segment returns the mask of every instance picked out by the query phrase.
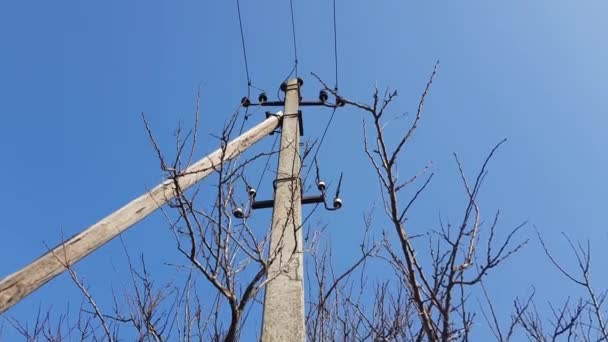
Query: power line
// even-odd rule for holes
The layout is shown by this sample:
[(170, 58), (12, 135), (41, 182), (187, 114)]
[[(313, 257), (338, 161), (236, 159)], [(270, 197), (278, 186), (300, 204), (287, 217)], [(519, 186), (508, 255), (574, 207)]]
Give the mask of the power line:
[(333, 0), (333, 20), (334, 42), (334, 51), (335, 73), (335, 89), (337, 92), (338, 88), (338, 59), (337, 38), (337, 30), (336, 9), (336, 0)]
[(237, 8), (239, 23), (241, 39), (243, 56), (244, 58), (245, 69), (246, 73), (248, 88), (247, 93), (248, 91), (248, 98), (250, 95), (250, 91), (252, 83), (251, 81), (248, 64), (246, 49), (244, 34), (242, 19), (240, 4), (240, 0), (236, 0)]
[(271, 157), (274, 152), (274, 149), (278, 140), (279, 135), (277, 134), (275, 137), (273, 144), (267, 157), (267, 159), (260, 178), (256, 187), (256, 189), (259, 189), (264, 176), (266, 171), (268, 167), (269, 162)]
[(240, 5), (240, 1), (236, 0), (239, 23), (241, 42), (244, 61), (247, 81), (248, 92), (247, 96), (250, 97), (251, 88), (257, 89), (262, 92), (265, 92), (265, 90), (260, 88), (253, 84), (252, 78), (250, 74), (248, 63), (246, 44), (244, 33), (241, 10)]
[[(338, 54), (337, 29), (337, 21), (336, 0), (333, 0), (333, 22), (334, 44), (334, 53), (335, 75), (335, 88), (336, 94), (338, 90), (339, 78)], [(312, 158), (313, 161), (316, 160), (318, 154), (324, 141), (326, 135), (332, 122), (338, 106), (335, 106), (332, 111), (332, 113), (326, 125), (318, 145), (314, 154)], [(305, 183), (312, 169), (312, 165), (308, 170), (304, 179), (304, 183)]]
[[(295, 72), (295, 76), (298, 77), (298, 62), (297, 39), (295, 20), (294, 11), (293, 0), (290, 0), (290, 14), (292, 30), (294, 64), (285, 80), (290, 78)], [(337, 17), (336, 0), (333, 0), (333, 26), (334, 48), (335, 83), (335, 90), (338, 91), (339, 79), (339, 63), (338, 52), (337, 29)], [(236, 0), (237, 6), (243, 54), (246, 72), (248, 87), (248, 97), (250, 97), (250, 91), (252, 87), (259, 89), (259, 88), (253, 86), (249, 72), (244, 34), (240, 5), (240, 1)], [(335, 115), (337, 107), (334, 107), (331, 115), (327, 123), (313, 157), (313, 161), (317, 157)], [(263, 172), (258, 183), (258, 187), (259, 187), (266, 171), (270, 156), (268, 156)], [(305, 182), (309, 175), (312, 168), (309, 168), (303, 182)], [(273, 150), (276, 143), (276, 138), (272, 148)], [(280, 98), (279, 92), (276, 96)], [(247, 113), (245, 115), (247, 118)]]
[[(327, 123), (325, 128), (315, 152), (311, 160), (313, 161), (317, 159), (316, 158), (319, 152), (324, 140), (332, 121), (336, 112), (337, 108), (337, 106), (333, 108), (332, 113)], [(312, 164), (308, 169), (308, 170), (304, 178), (303, 183), (305, 183), (312, 169)]]
[[(245, 67), (246, 76), (247, 80), (247, 98), (251, 98), (251, 89), (254, 88), (262, 92), (266, 92), (264, 90), (254, 85), (250, 73), (248, 63), (246, 44), (245, 38), (240, 4), (240, 0), (236, 0), (237, 10), (239, 23), (241, 42), (242, 49)], [(243, 121), (241, 127), (239, 131), (239, 135), (241, 134), (244, 128), (245, 121), (252, 115), (256, 113), (249, 113), (249, 107), (246, 107)], [(242, 107), (242, 102), (239, 106)]]
[[(242, 18), (240, 5), (240, 1), (236, 0), (237, 9), (241, 39), (242, 49), (245, 67), (247, 82), (247, 98), (251, 97), (251, 88), (252, 84), (250, 75), (249, 71), (244, 34)], [(250, 110), (246, 106), (244, 117), (239, 131), (239, 135), (241, 134), (244, 128), (245, 121), (248, 119), (249, 115), (248, 111)], [(241, 105), (242, 107), (242, 102)]]
[(298, 57), (297, 50), (296, 35), (295, 24), (294, 15), (293, 4), (293, 0), (290, 0), (291, 23), (292, 25), (293, 46), (294, 50), (294, 66), (296, 78), (298, 77)]
[[(294, 64), (290, 70), (288, 75), (284, 78), (283, 83), (285, 83), (294, 75), (294, 71), (296, 71), (297, 64), (298, 63)], [(277, 99), (280, 99), (278, 100), (283, 101), (283, 99), (281, 99), (280, 92), (281, 92), (280, 88), (277, 88)], [(297, 75), (296, 76), (297, 78)]]

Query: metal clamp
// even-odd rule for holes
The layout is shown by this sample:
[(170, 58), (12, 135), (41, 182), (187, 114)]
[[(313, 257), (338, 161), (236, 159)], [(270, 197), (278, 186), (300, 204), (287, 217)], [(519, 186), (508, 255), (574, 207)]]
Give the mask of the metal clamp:
[(300, 111), (299, 109), (297, 113), (283, 114), (283, 117), (287, 117), (298, 116), (299, 128), (300, 137), (304, 135), (303, 126), (303, 121), (301, 109)]
[(299, 182), (300, 189), (302, 189), (302, 179), (299, 177), (285, 177), (283, 178), (278, 178), (273, 181), (273, 189), (276, 190), (277, 188), (277, 183), (282, 182), (292, 181), (298, 180)]

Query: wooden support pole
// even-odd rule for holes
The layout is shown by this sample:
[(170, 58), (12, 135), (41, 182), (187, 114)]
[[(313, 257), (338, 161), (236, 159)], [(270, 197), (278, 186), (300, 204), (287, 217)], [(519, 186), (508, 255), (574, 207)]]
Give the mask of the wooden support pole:
[[(28, 295), (65, 270), (64, 264), (72, 265), (135, 224), (175, 197), (173, 180), (169, 179), (137, 198), (103, 219), (59, 245), (30, 264), (15, 273), (4, 278), (0, 283), (0, 315)], [(223, 149), (218, 149), (204, 158), (198, 161), (184, 171), (184, 175), (178, 178), (179, 185), (183, 191), (213, 172), (214, 168), (224, 162), (232, 159), (277, 128), (282, 118), (282, 113), (276, 116), (271, 116), (232, 141)], [(57, 257), (66, 258), (60, 262)]]
[(299, 119), (300, 81), (296, 79), (291, 79), (282, 87), (285, 92), (284, 113), (281, 132), (281, 142), (275, 192), (269, 253), (274, 259), (269, 268), (268, 273), (269, 282), (266, 286), (263, 313), (262, 342), (305, 342), (304, 290), (303, 281), (303, 257), (301, 220), (301, 181), (300, 177), (301, 161), (299, 151), (300, 135)]

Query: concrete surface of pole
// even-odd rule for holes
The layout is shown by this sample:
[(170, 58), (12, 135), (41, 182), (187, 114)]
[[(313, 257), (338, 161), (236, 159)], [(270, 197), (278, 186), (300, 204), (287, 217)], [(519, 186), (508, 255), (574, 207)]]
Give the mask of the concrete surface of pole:
[(303, 265), (301, 217), (301, 194), (302, 188), (300, 175), (301, 161), (299, 152), (300, 136), (300, 126), (299, 108), (301, 79), (290, 79), (281, 87), (285, 92), (284, 114), (282, 119), (281, 140), (278, 169), (275, 184), (274, 202), (269, 253), (275, 258), (269, 269), (264, 301), (263, 313), (262, 342), (305, 342), (305, 319), (303, 275)]

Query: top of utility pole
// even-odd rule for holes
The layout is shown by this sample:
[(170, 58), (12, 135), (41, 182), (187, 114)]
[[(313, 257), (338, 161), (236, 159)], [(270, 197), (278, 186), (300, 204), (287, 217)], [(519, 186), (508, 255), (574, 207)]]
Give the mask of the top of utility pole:
[[(317, 185), (320, 195), (303, 196), (302, 191), (300, 143), (300, 136), (302, 132), (302, 119), (301, 106), (323, 106), (335, 109), (344, 105), (344, 101), (336, 93), (336, 104), (328, 103), (328, 94), (325, 89), (320, 91), (318, 101), (302, 101), (300, 91), (303, 82), (300, 78), (288, 80), (280, 86), (285, 95), (284, 101), (269, 101), (265, 93), (260, 94), (258, 103), (252, 103), (247, 96), (240, 101), (245, 106), (284, 106), (281, 124), (281, 141), (278, 165), (274, 187), (274, 200), (254, 201), (257, 189), (249, 188), (250, 210), (273, 207), (272, 225), (270, 236), (267, 277), (263, 310), (262, 341), (267, 342), (273, 341), (304, 342), (306, 336), (303, 274), (304, 270), (301, 208), (302, 204), (323, 203), (327, 210), (338, 210), (343, 204), (339, 197), (341, 177), (332, 206), (327, 203), (325, 182), (321, 181), (317, 174)], [(249, 216), (251, 212), (246, 212), (241, 208), (236, 208), (234, 212), (235, 217), (242, 218)]]

